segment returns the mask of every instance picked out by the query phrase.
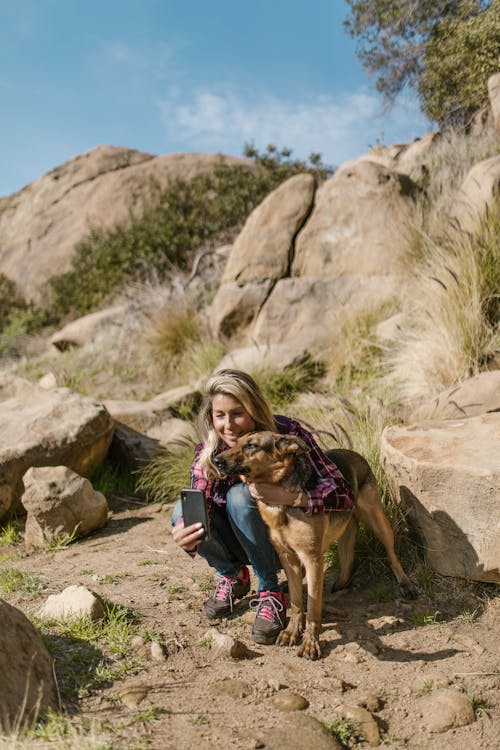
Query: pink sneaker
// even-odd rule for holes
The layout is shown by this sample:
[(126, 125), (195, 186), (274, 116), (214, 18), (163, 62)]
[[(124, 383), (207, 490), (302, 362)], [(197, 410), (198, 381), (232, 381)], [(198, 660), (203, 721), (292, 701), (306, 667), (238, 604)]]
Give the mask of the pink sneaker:
[(251, 600), (250, 607), (257, 609), (256, 614), (252, 629), (252, 639), (256, 642), (262, 644), (269, 645), (274, 643), (280, 632), (285, 627), (286, 611), (287, 603), (285, 595), (281, 592), (264, 591), (266, 592), (260, 592), (258, 599)]
[(243, 574), (236, 578), (232, 578), (228, 576), (221, 576), (218, 582), (214, 594), (204, 604), (203, 608), (206, 615), (211, 618), (217, 618), (224, 617), (233, 611), (233, 600), (244, 597), (250, 591), (250, 577), (248, 568), (243, 565), (242, 568)]

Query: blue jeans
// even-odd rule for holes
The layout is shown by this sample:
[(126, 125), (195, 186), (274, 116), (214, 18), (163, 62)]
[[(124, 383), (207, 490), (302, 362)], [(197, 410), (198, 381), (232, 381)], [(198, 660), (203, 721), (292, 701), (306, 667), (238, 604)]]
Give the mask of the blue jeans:
[[(281, 587), (278, 583), (277, 572), (280, 567), (279, 558), (270, 541), (267, 527), (261, 517), (255, 500), (251, 497), (247, 485), (242, 483), (233, 486), (227, 493), (225, 508), (213, 503), (210, 520), (211, 538), (198, 544), (197, 551), (220, 575), (236, 577), (242, 564), (251, 564), (258, 579), (259, 591), (280, 591)], [(171, 521), (173, 526), (182, 515), (181, 503), (179, 499), (174, 508)]]

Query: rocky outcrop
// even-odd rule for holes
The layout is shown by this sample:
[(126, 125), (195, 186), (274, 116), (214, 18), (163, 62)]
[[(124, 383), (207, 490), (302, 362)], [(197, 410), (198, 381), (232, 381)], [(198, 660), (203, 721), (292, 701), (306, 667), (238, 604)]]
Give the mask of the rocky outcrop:
[(47, 299), (47, 280), (70, 269), (76, 244), (88, 234), (91, 228), (110, 229), (117, 224), (128, 220), (130, 215), (140, 213), (154, 183), (164, 188), (178, 178), (189, 180), (198, 175), (212, 171), (221, 160), (227, 163), (253, 166), (249, 160), (208, 154), (182, 153), (159, 156), (124, 148), (100, 146), (66, 162), (13, 195), (0, 200), (0, 271), (15, 282), (23, 296), (43, 307)]
[(53, 661), (46, 648), (38, 631), (23, 613), (0, 598), (0, 728), (6, 733), (26, 725), (33, 726), (39, 714), (46, 709), (59, 709), (57, 689), (53, 667)]
[(105, 457), (112, 439), (114, 427), (113, 419), (102, 405), (65, 388), (46, 390), (25, 380), (4, 375), (0, 380), (0, 519), (17, 507), (24, 491), (22, 477), (30, 467), (63, 465), (82, 475), (87, 475), (89, 471), (101, 464)]
[(450, 215), (451, 219), (465, 232), (475, 232), (479, 222), (486, 212), (493, 207), (494, 203), (498, 201), (500, 196), (500, 155), (498, 155), (477, 163), (470, 170), (456, 195)]
[(388, 284), (398, 262), (408, 250), (408, 230), (415, 218), (415, 205), (416, 185), (406, 176), (369, 161), (361, 160), (345, 164), (318, 190), (313, 213), (298, 237), (292, 272), (293, 276), (320, 278), (338, 278), (354, 274), (364, 276), (387, 276)]
[(443, 392), (431, 402), (421, 407), (418, 415), (429, 419), (457, 418), (473, 416), (489, 412), (500, 411), (500, 370), (493, 370), (484, 372), (457, 385)]
[(264, 302), (272, 286), (271, 282), (289, 275), (291, 259), (293, 255), (295, 237), (312, 208), (315, 186), (314, 178), (309, 174), (299, 174), (289, 179), (275, 190), (251, 213), (231, 250), (218, 292), (211, 307), (211, 326), (216, 335), (233, 335), (238, 330), (250, 324)]
[(498, 499), (500, 495), (500, 466), (498, 448), (500, 440), (500, 412), (466, 418), (386, 428), (382, 434), (381, 457), (393, 496), (408, 509), (409, 517), (423, 538), (426, 557), (432, 568), (443, 575), (461, 577), (474, 580), (500, 583), (500, 521), (498, 511)]
[(22, 503), (27, 512), (24, 541), (27, 552), (37, 548), (44, 548), (59, 537), (74, 538), (85, 536), (104, 525), (108, 518), (108, 504), (104, 495), (94, 490), (89, 480), (82, 477), (64, 466), (30, 468), (23, 477), (25, 489), (22, 499)]
[(64, 351), (72, 347), (79, 347), (84, 346), (89, 343), (94, 343), (102, 336), (106, 336), (114, 330), (120, 333), (124, 318), (128, 309), (127, 305), (117, 305), (115, 306), (86, 315), (71, 322), (52, 335), (50, 343), (60, 351)]

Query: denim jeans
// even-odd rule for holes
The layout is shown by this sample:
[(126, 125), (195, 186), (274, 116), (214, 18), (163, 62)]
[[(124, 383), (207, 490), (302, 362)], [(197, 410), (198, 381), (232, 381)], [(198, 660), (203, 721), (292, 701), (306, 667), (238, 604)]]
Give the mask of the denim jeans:
[[(281, 587), (278, 583), (277, 572), (280, 567), (279, 558), (270, 541), (267, 527), (260, 516), (256, 502), (251, 496), (247, 485), (242, 483), (233, 486), (227, 493), (225, 508), (213, 503), (210, 521), (211, 531), (211, 538), (200, 543), (197, 548), (198, 553), (221, 575), (235, 577), (239, 571), (242, 564), (251, 564), (258, 579), (260, 591), (280, 591)], [(171, 521), (173, 526), (182, 515), (181, 503), (179, 499), (174, 508)]]

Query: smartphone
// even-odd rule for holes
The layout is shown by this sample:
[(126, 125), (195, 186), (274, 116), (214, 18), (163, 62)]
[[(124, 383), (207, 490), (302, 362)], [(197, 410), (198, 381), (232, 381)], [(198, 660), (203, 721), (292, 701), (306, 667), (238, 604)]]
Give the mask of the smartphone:
[(210, 526), (206, 498), (203, 490), (193, 489), (182, 489), (181, 493), (182, 515), (185, 527), (198, 522), (202, 523), (205, 532), (201, 539), (208, 539), (210, 535)]

